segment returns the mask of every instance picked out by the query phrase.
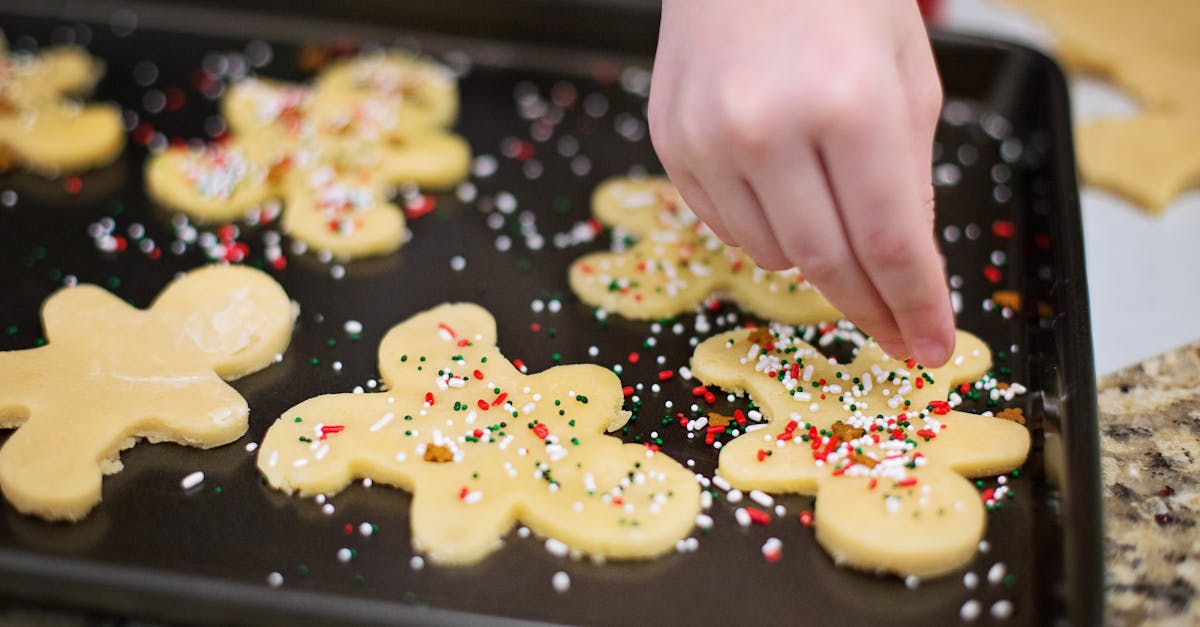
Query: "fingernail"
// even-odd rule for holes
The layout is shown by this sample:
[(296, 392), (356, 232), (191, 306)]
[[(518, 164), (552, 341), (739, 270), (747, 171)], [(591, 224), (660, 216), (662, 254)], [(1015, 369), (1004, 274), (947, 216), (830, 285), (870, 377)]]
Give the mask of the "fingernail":
[(914, 353), (913, 357), (920, 363), (927, 366), (934, 367), (944, 364), (950, 358), (950, 350), (946, 345), (939, 341), (926, 338), (922, 338), (914, 341), (912, 348)]

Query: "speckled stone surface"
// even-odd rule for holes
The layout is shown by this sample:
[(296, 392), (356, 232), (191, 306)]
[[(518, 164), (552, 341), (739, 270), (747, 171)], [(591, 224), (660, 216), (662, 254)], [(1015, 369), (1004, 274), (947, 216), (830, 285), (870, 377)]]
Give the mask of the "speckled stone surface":
[(1177, 625), (1200, 624), (1200, 599), (1195, 598), (1200, 585), (1200, 384), (1200, 342), (1169, 352), (1102, 379), (1099, 386), (1102, 468), (1105, 514), (1108, 618), (1111, 625)]

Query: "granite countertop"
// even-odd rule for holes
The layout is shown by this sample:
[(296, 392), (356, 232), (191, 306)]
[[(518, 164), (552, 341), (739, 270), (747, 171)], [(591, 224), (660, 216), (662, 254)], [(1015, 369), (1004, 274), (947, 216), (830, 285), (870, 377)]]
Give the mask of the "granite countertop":
[(1195, 599), (1200, 583), (1200, 447), (1200, 343), (1195, 343), (1150, 359), (1100, 380), (1099, 398), (1106, 547), (1106, 579), (1108, 618), (1111, 625), (1200, 624), (1200, 600)]

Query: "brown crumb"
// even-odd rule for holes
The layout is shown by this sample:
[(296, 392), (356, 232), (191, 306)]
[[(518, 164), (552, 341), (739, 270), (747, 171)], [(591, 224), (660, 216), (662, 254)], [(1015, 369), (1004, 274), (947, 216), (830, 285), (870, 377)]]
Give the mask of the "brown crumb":
[(874, 468), (878, 463), (878, 461), (866, 455), (855, 452), (850, 455), (850, 459), (853, 463), (862, 465), (868, 468)]
[(768, 327), (762, 326), (753, 328), (750, 332), (747, 339), (751, 342), (759, 346), (764, 348), (769, 345), (773, 344), (774, 338)]
[(1026, 424), (1026, 419), (1021, 408), (1015, 407), (1011, 407), (1001, 410), (995, 417), (1012, 421), (1022, 425)]
[(834, 437), (843, 442), (848, 442), (861, 437), (865, 434), (865, 430), (861, 428), (855, 428), (839, 420), (830, 427)]
[(1021, 307), (1021, 294), (1014, 290), (997, 290), (992, 295), (992, 301), (996, 304), (1002, 307), (1007, 307), (1015, 311), (1019, 311)]
[(426, 446), (424, 454), (424, 461), (436, 463), (445, 463), (453, 460), (453, 453), (448, 447), (439, 445), (430, 444)]
[(728, 425), (735, 420), (733, 417), (720, 414), (716, 412), (708, 412), (708, 424), (712, 426), (718, 426), (723, 427)]

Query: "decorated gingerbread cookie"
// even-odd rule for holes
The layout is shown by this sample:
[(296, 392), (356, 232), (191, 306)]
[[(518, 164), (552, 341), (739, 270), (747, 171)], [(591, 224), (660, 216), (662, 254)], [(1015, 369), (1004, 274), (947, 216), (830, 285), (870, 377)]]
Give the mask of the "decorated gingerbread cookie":
[(1013, 421), (954, 411), (959, 396), (990, 367), (990, 352), (978, 337), (959, 331), (954, 355), (947, 366), (934, 369), (888, 358), (872, 340), (862, 347), (852, 364), (836, 364), (797, 337), (794, 327), (776, 325), (729, 331), (703, 341), (691, 359), (692, 373), (706, 384), (750, 395), (766, 419), (765, 426), (735, 439), (721, 449), (718, 471), (734, 488), (816, 495), (815, 520), (817, 541), (840, 563), (859, 569), (932, 577), (959, 568), (971, 559), (985, 530), (985, 511), (979, 495), (964, 477), (990, 476), (1012, 470), (1024, 462), (1031, 444), (1027, 429)]
[(750, 312), (764, 318), (796, 324), (838, 320), (842, 317), (798, 271), (769, 272), (760, 268), (741, 250), (724, 245), (685, 205), (673, 185), (664, 178), (614, 178), (601, 184), (593, 194), (593, 214), (601, 223), (622, 228), (639, 240), (627, 250), (589, 254), (573, 262), (568, 277), (573, 292), (585, 303), (635, 319), (665, 318), (687, 312), (714, 294), (725, 295)]
[(109, 105), (84, 105), (69, 101), (67, 96), (90, 91), (103, 73), (103, 65), (79, 48), (69, 47), (51, 48), (37, 55), (8, 52), (4, 39), (0, 36), (0, 170), (16, 163), (47, 175), (84, 170), (108, 164), (119, 155), (124, 144), (124, 134), (119, 109)]
[(404, 231), (403, 212), (386, 197), (397, 185), (408, 183), (434, 188), (446, 188), (466, 176), (471, 152), (464, 139), (445, 130), (457, 114), (457, 88), (452, 77), (442, 67), (397, 53), (365, 56), (329, 67), (313, 87), (254, 78), (232, 85), (222, 105), (232, 133), (225, 142), (200, 148), (176, 147), (151, 158), (147, 166), (147, 191), (160, 203), (206, 221), (233, 220), (266, 201), (279, 199), (284, 205), (283, 229), (311, 246), (350, 258), (391, 252), (400, 246)]
[(611, 558), (644, 558), (668, 551), (691, 530), (700, 506), (699, 488), (692, 474), (662, 453), (603, 434), (627, 421), (620, 382), (612, 372), (594, 365), (565, 365), (526, 377), (497, 350), (495, 321), (486, 310), (471, 304), (446, 304), (417, 315), (391, 329), (380, 346), (380, 369), (388, 391), (374, 394), (338, 394), (315, 397), (285, 412), (270, 429), (260, 448), (258, 466), (272, 487), (303, 495), (336, 493), (356, 478), (367, 478), (412, 492), (411, 524), (414, 547), (439, 564), (466, 564), (480, 560), (499, 546), (503, 536), (518, 520), (540, 534), (584, 553)]
[(85, 285), (62, 289), (45, 302), (42, 314), (48, 344), (35, 349), (0, 352), (0, 428), (18, 429), (0, 449), (0, 491), (17, 510), (51, 520), (79, 520), (101, 500), (101, 476), (122, 470), (119, 453), (142, 439), (208, 448), (234, 441), (247, 431), (247, 402), (225, 382), (267, 367), (289, 345), (295, 311), (284, 290), (266, 274), (246, 267), (213, 267), (194, 270), (168, 286), (147, 310), (137, 310), (97, 286)]

